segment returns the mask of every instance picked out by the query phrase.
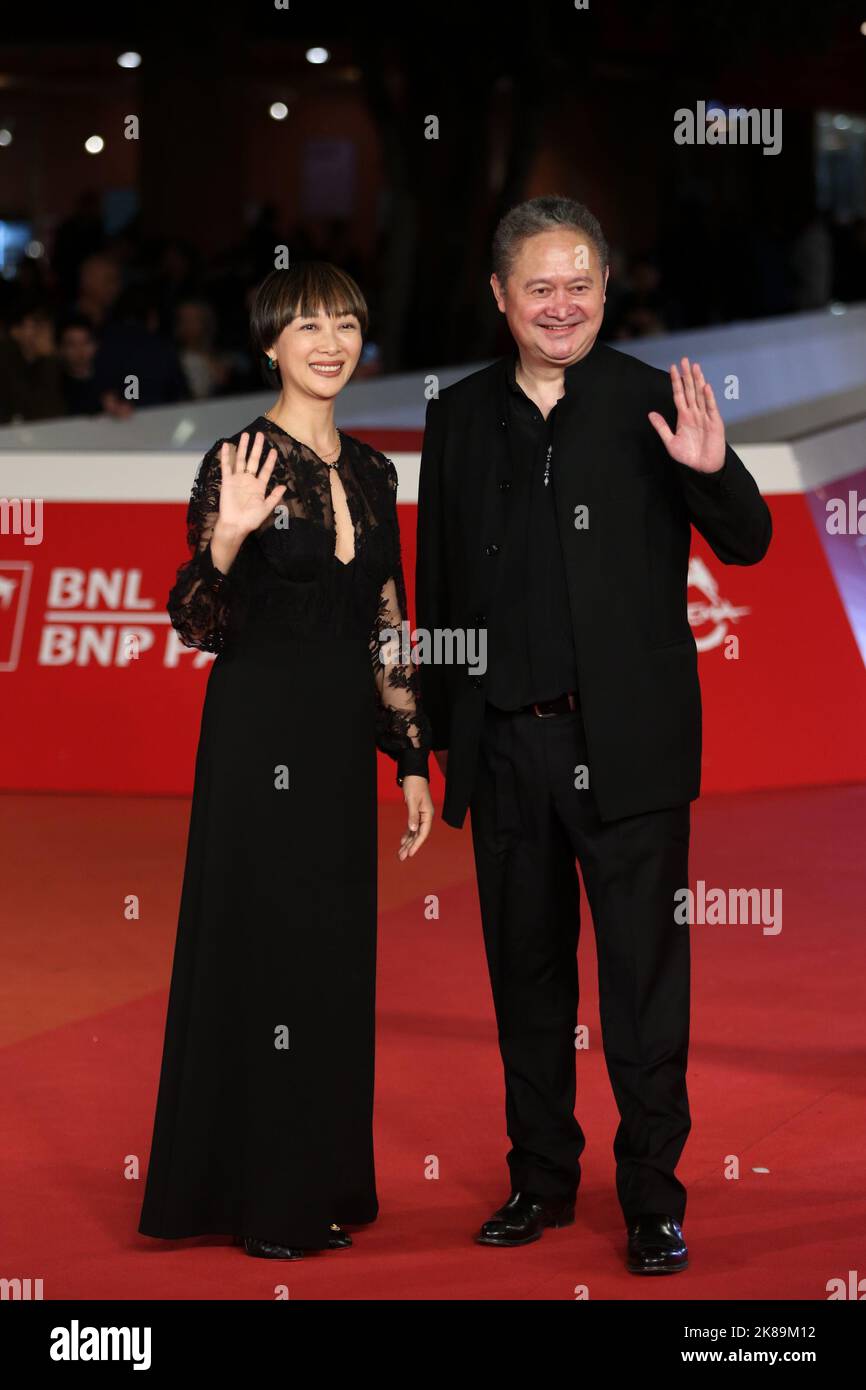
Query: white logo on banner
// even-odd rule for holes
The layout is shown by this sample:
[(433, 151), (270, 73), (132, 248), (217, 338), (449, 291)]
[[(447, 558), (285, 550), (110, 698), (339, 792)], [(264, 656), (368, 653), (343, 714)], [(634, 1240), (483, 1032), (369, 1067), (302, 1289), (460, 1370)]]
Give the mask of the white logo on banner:
[(126, 667), (157, 646), (157, 640), (167, 628), (168, 633), (163, 644), (163, 665), (176, 664), (170, 653), (175, 635), (165, 609), (158, 609), (155, 600), (141, 593), (142, 570), (58, 567), (50, 572), (46, 609), (39, 645), (38, 664), (42, 666), (79, 666)]
[(31, 562), (3, 561), (0, 565), (0, 672), (17, 669), (23, 635), (32, 568)]
[[(60, 568), (51, 572), (47, 605), (41, 637), (38, 664), (52, 666), (77, 665), (126, 666), (139, 654), (155, 648), (156, 629), (163, 629), (162, 662), (167, 667), (177, 667), (182, 656), (189, 656), (195, 666), (211, 663), (214, 654), (184, 647), (171, 625), (166, 612), (140, 593), (141, 570), (85, 570)], [(752, 610), (746, 606), (735, 606), (722, 596), (716, 579), (704, 561), (692, 556), (688, 568), (688, 588), (701, 596), (688, 602), (688, 619), (699, 653), (721, 646), (732, 626)], [(0, 561), (0, 672), (17, 669), (23, 634), (32, 568), (28, 562)], [(130, 642), (135, 646), (136, 656), (130, 657)]]
[(735, 607), (727, 600), (722, 598), (718, 583), (705, 563), (699, 557), (692, 557), (689, 562), (687, 584), (689, 589), (695, 589), (703, 596), (700, 600), (688, 603), (688, 620), (692, 629), (698, 651), (707, 651), (722, 644), (732, 623), (736, 623), (739, 618), (752, 612), (749, 607)]

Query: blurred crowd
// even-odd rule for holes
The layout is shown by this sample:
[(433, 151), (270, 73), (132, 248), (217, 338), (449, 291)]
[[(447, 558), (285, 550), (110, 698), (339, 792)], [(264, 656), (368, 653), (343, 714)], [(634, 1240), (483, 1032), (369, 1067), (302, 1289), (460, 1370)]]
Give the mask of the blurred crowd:
[[(312, 257), (336, 262), (367, 285), (366, 269), (353, 249), (347, 226), (341, 222), (318, 223), (284, 232), (278, 226), (275, 209), (266, 206), (241, 243), (208, 260), (181, 239), (148, 244), (133, 222), (112, 237), (104, 233), (97, 195), (85, 193), (73, 214), (59, 226), (50, 255), (22, 259), (13, 278), (0, 280), (0, 424), (103, 413), (124, 419), (140, 408), (264, 389), (258, 361), (254, 361), (249, 339), (249, 308), (255, 288), (274, 266), (275, 245), (289, 245), (294, 260)], [(378, 369), (375, 342), (368, 339), (357, 375), (371, 375)]]
[(625, 257), (615, 246), (612, 251), (603, 336), (612, 341), (645, 337), (667, 332), (824, 309), (833, 303), (851, 304), (866, 301), (866, 220), (861, 218), (842, 224), (811, 206), (798, 217), (749, 218), (745, 210), (735, 217), (714, 220), (703, 208), (680, 209), (661, 239), (660, 249)]
[[(282, 229), (275, 207), (264, 206), (240, 243), (208, 259), (182, 240), (147, 241), (134, 221), (110, 237), (104, 230), (98, 195), (89, 191), (59, 228), (48, 254), (23, 258), (13, 279), (0, 278), (0, 423), (100, 414), (126, 418), (139, 408), (260, 390), (264, 384), (249, 343), (249, 308), (255, 288), (273, 267), (275, 246), (289, 246), (293, 260), (311, 258), (330, 260), (357, 278), (370, 304), (372, 326), (356, 376), (375, 375), (382, 367), (376, 340), (377, 305), (387, 302), (380, 283), (384, 258), (379, 251), (365, 262), (354, 246), (349, 223), (335, 220)], [(821, 308), (836, 300), (848, 303), (866, 300), (866, 223), (861, 219), (842, 227), (808, 206), (797, 223), (755, 224), (743, 213), (740, 223), (702, 218), (700, 209), (680, 209), (672, 225), (662, 230), (660, 248), (627, 256), (614, 246), (602, 337), (614, 342), (711, 324)], [(461, 344), (467, 360), (496, 355), (500, 325), (483, 324)]]

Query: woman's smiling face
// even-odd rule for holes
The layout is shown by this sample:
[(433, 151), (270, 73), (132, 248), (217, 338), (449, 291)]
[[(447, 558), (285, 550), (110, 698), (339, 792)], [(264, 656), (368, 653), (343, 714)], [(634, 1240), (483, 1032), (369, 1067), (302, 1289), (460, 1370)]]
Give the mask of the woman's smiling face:
[(313, 317), (298, 316), (286, 325), (276, 342), (269, 350), (269, 356), (277, 360), (284, 391), (291, 388), (323, 400), (334, 397), (350, 379), (358, 362), (363, 344), (360, 322), (353, 313), (332, 317), (321, 310)]

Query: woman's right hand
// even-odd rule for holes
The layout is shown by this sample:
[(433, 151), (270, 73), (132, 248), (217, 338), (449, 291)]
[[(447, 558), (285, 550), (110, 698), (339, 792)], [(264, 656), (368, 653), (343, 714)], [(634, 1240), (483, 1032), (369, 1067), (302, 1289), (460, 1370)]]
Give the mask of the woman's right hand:
[(223, 443), (220, 451), (221, 481), (219, 517), (220, 529), (243, 537), (255, 530), (278, 504), (286, 490), (286, 484), (277, 485), (266, 498), (265, 491), (277, 457), (277, 450), (272, 447), (262, 467), (258, 467), (265, 439), (261, 432), (257, 432), (250, 449), (248, 432), (243, 432), (240, 437), (237, 449), (227, 441)]

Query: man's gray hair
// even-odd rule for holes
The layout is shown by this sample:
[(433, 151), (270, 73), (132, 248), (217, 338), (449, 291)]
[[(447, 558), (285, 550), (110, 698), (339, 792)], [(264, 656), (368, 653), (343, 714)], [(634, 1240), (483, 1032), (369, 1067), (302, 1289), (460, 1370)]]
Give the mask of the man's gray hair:
[(584, 235), (595, 247), (603, 269), (609, 264), (609, 248), (600, 224), (586, 206), (575, 200), (559, 196), (540, 196), (519, 204), (509, 210), (501, 219), (494, 234), (492, 246), (492, 267), (503, 286), (511, 272), (515, 258), (523, 241), (537, 234), (560, 228), (573, 230)]

